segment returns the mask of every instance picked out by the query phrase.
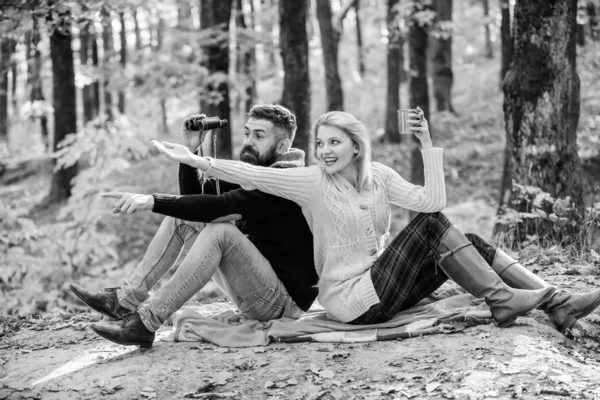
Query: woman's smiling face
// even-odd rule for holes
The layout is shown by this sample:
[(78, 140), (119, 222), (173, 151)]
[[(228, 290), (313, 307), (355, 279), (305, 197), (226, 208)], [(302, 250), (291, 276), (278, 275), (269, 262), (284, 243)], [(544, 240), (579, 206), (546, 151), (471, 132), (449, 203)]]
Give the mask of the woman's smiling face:
[(323, 169), (329, 174), (341, 173), (344, 175), (357, 171), (353, 163), (355, 154), (355, 144), (344, 131), (336, 127), (325, 125), (321, 125), (318, 129), (316, 136), (316, 157)]

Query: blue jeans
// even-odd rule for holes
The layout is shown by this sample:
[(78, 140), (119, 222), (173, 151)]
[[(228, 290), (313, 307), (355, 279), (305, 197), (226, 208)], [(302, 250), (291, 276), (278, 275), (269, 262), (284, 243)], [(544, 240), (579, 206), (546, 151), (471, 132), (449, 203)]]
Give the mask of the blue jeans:
[[(150, 245), (144, 257), (124, 286), (118, 293), (120, 303), (130, 309), (139, 306), (138, 311), (145, 326), (151, 331), (155, 331), (176, 311), (211, 279), (216, 283), (244, 315), (250, 318), (264, 321), (284, 317), (297, 318), (302, 314), (273, 270), (269, 262), (237, 227), (230, 223), (217, 223), (209, 224), (203, 229), (201, 224), (166, 217)], [(183, 259), (171, 279), (160, 289), (149, 297), (148, 292), (175, 263), (179, 259)]]

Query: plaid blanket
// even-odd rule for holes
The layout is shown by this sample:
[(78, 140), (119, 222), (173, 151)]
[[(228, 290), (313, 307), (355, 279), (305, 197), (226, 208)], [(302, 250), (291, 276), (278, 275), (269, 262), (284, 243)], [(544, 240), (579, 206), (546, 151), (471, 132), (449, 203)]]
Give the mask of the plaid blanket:
[(242, 347), (265, 346), (273, 342), (360, 342), (398, 339), (445, 332), (455, 329), (457, 325), (472, 325), (492, 322), (491, 314), (488, 307), (483, 300), (474, 297), (452, 284), (445, 284), (431, 296), (420, 302), (411, 308), (396, 314), (392, 319), (383, 323), (367, 325), (353, 325), (337, 322), (327, 318), (321, 305), (314, 304), (308, 312), (299, 319), (283, 318), (265, 322), (249, 319), (237, 311), (231, 303), (216, 303), (198, 306), (188, 306), (177, 312), (173, 320), (174, 325), (169, 340), (180, 341), (204, 341), (226, 347)]

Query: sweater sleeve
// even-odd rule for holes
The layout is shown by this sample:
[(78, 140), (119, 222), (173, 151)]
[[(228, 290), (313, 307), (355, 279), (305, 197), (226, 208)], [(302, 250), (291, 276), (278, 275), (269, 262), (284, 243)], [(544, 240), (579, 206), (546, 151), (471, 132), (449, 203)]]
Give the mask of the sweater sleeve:
[(299, 207), (294, 203), (282, 198), (255, 190), (249, 191), (240, 188), (226, 192), (221, 196), (209, 195), (189, 195), (181, 196), (162, 194), (154, 194), (154, 203), (153, 212), (189, 221), (206, 222), (211, 222), (219, 218), (236, 215), (245, 220), (252, 220), (289, 212)]
[(422, 150), (424, 165), (424, 186), (415, 185), (406, 181), (395, 171), (388, 167), (378, 163), (374, 163), (382, 171), (390, 202), (396, 205), (403, 207), (412, 211), (428, 213), (440, 211), (446, 206), (446, 199), (445, 184), (443, 168), (443, 149), (439, 148), (430, 148), (432, 149)]
[(318, 166), (301, 167), (293, 168), (273, 168), (250, 165), (250, 164), (238, 161), (218, 159), (207, 157), (211, 165), (207, 172), (212, 176), (239, 184), (244, 189), (248, 190), (255, 189), (293, 201), (303, 207), (308, 203), (321, 181), (323, 172)]

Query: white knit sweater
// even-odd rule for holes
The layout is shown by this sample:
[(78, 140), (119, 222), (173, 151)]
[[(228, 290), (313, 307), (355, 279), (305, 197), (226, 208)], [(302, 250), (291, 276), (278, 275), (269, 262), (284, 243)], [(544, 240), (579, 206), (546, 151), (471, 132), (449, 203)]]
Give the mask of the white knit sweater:
[(373, 186), (370, 190), (359, 193), (348, 181), (339, 174), (329, 175), (318, 166), (284, 169), (260, 167), (236, 161), (209, 158), (211, 165), (208, 174), (233, 183), (237, 183), (247, 190), (256, 189), (292, 200), (301, 206), (313, 234), (315, 264), (319, 278), (319, 301), (326, 310), (329, 318), (343, 322), (350, 322), (379, 302), (370, 275), (370, 268), (383, 251), (385, 242), (389, 235), (391, 203), (413, 211), (429, 213), (443, 210), (446, 200), (443, 167), (443, 149), (431, 148), (423, 151), (425, 182), (424, 186), (413, 185), (405, 180), (396, 172), (388, 167), (376, 162), (371, 163), (373, 174)]

